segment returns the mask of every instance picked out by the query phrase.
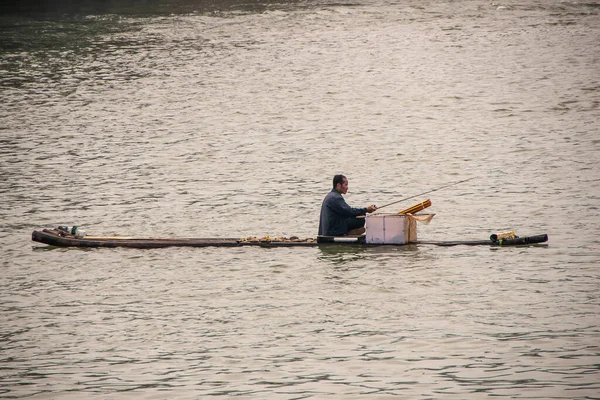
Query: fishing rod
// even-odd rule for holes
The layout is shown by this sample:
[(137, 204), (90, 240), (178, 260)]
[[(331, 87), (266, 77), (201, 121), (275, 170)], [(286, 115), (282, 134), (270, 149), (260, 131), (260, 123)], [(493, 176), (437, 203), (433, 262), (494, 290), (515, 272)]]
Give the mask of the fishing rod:
[(474, 179), (476, 177), (472, 177), (467, 179), (452, 183), (435, 189), (424, 192), (419, 194), (389, 203), (382, 206), (377, 207), (378, 210), (385, 207), (404, 201), (420, 196), (440, 190), (449, 187)]

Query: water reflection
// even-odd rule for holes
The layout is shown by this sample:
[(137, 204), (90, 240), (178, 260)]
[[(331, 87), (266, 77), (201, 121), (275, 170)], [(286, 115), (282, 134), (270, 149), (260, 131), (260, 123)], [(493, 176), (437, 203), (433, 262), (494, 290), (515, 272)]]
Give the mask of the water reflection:
[(412, 244), (400, 246), (367, 246), (341, 245), (333, 244), (335, 245), (319, 246), (320, 254), (318, 259), (334, 264), (345, 264), (363, 260), (376, 261), (385, 259), (391, 256), (399, 256), (418, 251), (417, 245)]

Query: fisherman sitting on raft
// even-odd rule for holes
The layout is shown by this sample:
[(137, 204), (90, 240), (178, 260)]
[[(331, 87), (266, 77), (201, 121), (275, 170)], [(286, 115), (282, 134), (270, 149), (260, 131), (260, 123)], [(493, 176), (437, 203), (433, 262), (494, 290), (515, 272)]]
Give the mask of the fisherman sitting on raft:
[(364, 208), (353, 208), (348, 205), (342, 195), (347, 193), (348, 189), (348, 179), (343, 175), (335, 175), (333, 179), (333, 188), (325, 197), (322, 204), (320, 216), (319, 230), (318, 232), (319, 236), (331, 236), (360, 235), (365, 233), (365, 218), (355, 218), (361, 216), (374, 212), (377, 208), (374, 204)]

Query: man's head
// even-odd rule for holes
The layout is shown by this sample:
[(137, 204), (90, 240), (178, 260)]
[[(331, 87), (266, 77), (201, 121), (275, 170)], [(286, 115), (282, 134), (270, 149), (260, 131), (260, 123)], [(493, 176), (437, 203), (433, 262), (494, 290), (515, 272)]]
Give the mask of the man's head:
[(348, 182), (347, 178), (343, 175), (339, 174), (340, 175), (335, 175), (333, 179), (333, 188), (337, 190), (338, 192), (342, 194), (346, 194), (348, 190)]

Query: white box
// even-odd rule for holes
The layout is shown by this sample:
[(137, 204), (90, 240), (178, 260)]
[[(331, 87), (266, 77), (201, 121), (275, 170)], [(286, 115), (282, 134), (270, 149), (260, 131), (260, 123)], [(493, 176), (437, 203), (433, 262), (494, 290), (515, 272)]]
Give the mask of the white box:
[(385, 215), (380, 214), (376, 215), (366, 215), (366, 243), (373, 244), (400, 244), (413, 243), (417, 241), (417, 236), (416, 221), (408, 216), (395, 214)]

